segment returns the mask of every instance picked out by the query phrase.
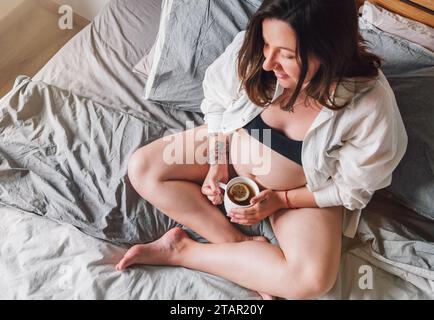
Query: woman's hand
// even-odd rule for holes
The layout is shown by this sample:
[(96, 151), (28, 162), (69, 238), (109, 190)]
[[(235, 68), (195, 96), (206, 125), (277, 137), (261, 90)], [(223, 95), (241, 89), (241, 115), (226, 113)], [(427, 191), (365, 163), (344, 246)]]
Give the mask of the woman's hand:
[(286, 204), (282, 192), (266, 189), (259, 193), (258, 195), (251, 199), (252, 206), (247, 208), (237, 208), (230, 210), (229, 215), (231, 218), (231, 222), (232, 222), (244, 225), (252, 225), (257, 223), (268, 217), (281, 208), (285, 208)]
[(219, 205), (223, 203), (223, 198), (221, 190), (218, 184), (220, 182), (227, 183), (229, 177), (228, 164), (218, 164), (214, 165), (211, 165), (207, 175), (202, 186), (201, 191), (212, 203), (214, 205)]

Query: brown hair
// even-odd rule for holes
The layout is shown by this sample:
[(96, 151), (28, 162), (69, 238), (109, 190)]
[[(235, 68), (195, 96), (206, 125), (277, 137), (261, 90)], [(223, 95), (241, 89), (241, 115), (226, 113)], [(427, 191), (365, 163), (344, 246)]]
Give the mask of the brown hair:
[(349, 100), (338, 106), (332, 91), (333, 83), (344, 85), (349, 78), (359, 78), (360, 82), (378, 77), (378, 69), (381, 65), (381, 58), (367, 51), (364, 40), (360, 34), (358, 26), (358, 18), (356, 5), (354, 0), (264, 0), (257, 12), (253, 15), (247, 27), (245, 38), (238, 57), (238, 75), (247, 94), (252, 101), (259, 106), (265, 107), (271, 102), (276, 82), (276, 78), (273, 72), (265, 71), (262, 66), (265, 60), (263, 53), (264, 40), (262, 34), (262, 22), (266, 19), (276, 19), (288, 23), (297, 35), (296, 57), (301, 70), (297, 85), (288, 102), (282, 109), (289, 110), (294, 104), (302, 89), (308, 69), (308, 57), (313, 56), (320, 60), (320, 67), (310, 82), (305, 88), (306, 96), (312, 98), (332, 110), (337, 110), (346, 106)]

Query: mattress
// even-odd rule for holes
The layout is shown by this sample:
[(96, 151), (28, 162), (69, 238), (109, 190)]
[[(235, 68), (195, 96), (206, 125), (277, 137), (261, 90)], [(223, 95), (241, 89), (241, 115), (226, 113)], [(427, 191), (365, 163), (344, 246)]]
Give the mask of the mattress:
[[(126, 246), (93, 236), (71, 224), (4, 206), (0, 210), (0, 299), (260, 299), (258, 294), (216, 276), (180, 267), (148, 266), (137, 266), (119, 273), (114, 267), (126, 251)], [(202, 115), (159, 106), (143, 99), (145, 79), (132, 72), (134, 66), (151, 48), (157, 32), (161, 0), (113, 0), (91, 23), (61, 49), (33, 79), (68, 91), (74, 94), (148, 122), (171, 132), (183, 130), (189, 121), (197, 125), (203, 122)], [(322, 299), (432, 299), (434, 279), (434, 223), (415, 214), (380, 192), (375, 194), (373, 199), (363, 212), (357, 236), (353, 239), (344, 238), (340, 270), (335, 287)], [(257, 231), (263, 234), (271, 232), (266, 226)], [(175, 225), (174, 221), (168, 221), (167, 228)]]

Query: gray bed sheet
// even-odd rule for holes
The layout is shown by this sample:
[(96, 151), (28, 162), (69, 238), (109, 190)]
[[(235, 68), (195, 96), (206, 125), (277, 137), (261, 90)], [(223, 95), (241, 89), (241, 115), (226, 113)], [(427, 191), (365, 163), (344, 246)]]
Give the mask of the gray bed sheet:
[[(260, 299), (257, 294), (218, 277), (184, 268), (139, 266), (122, 273), (116, 271), (113, 267), (127, 249), (121, 244), (150, 240), (176, 224), (140, 199), (129, 199), (130, 203), (136, 203), (134, 210), (113, 206), (125, 214), (121, 223), (108, 221), (104, 224), (87, 224), (91, 219), (85, 216), (81, 225), (77, 223), (78, 219), (66, 220), (77, 215), (67, 209), (49, 210), (40, 202), (26, 202), (24, 198), (22, 203), (12, 201), (0, 209), (0, 299)], [(185, 129), (186, 121), (192, 121), (197, 125), (202, 123), (202, 115), (171, 109), (165, 109), (141, 99), (145, 80), (132, 72), (133, 67), (151, 47), (156, 34), (161, 0), (148, 0), (144, 6), (141, 0), (115, 0), (86, 28), (66, 45), (33, 79), (20, 78), (16, 85), (29, 85), (37, 96), (65, 101), (72, 98), (85, 108), (94, 110), (93, 128), (98, 118), (113, 124), (115, 119), (123, 119), (137, 127), (142, 123), (147, 126), (136, 145), (147, 143), (161, 135)], [(355, 239), (345, 239), (339, 276), (335, 286), (323, 299), (432, 299), (434, 285), (433, 254), (434, 223), (418, 216), (391, 200), (376, 194), (363, 213), (358, 235)], [(373, 287), (365, 290), (360, 287), (361, 270), (367, 266), (372, 269)], [(245, 231), (273, 237), (268, 223)], [(153, 216), (153, 221), (159, 221), (160, 225), (140, 225), (140, 214)], [(29, 175), (35, 182), (51, 180), (37, 171)], [(98, 208), (87, 208), (76, 212), (98, 217)], [(62, 197), (53, 199), (45, 204), (62, 203)], [(70, 110), (64, 110), (65, 119), (71, 119)], [(62, 106), (53, 103), (53, 111), (60, 111)], [(53, 149), (47, 148), (48, 154), (56, 154)], [(59, 188), (53, 188), (55, 194), (60, 195)], [(130, 194), (126, 188), (121, 194)], [(103, 212), (108, 213), (109, 203)], [(204, 240), (192, 233), (197, 240)], [(91, 178), (87, 183), (94, 186)], [(115, 162), (125, 164), (125, 160)]]

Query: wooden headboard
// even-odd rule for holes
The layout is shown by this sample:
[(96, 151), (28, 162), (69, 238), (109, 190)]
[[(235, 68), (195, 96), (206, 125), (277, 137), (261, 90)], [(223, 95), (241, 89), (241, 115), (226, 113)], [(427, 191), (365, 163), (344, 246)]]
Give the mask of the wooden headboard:
[[(425, 24), (429, 26), (434, 28), (434, 0), (369, 0), (369, 2), (376, 4), (388, 10), (396, 13), (411, 19)], [(359, 6), (363, 4), (365, 0), (355, 0)]]

